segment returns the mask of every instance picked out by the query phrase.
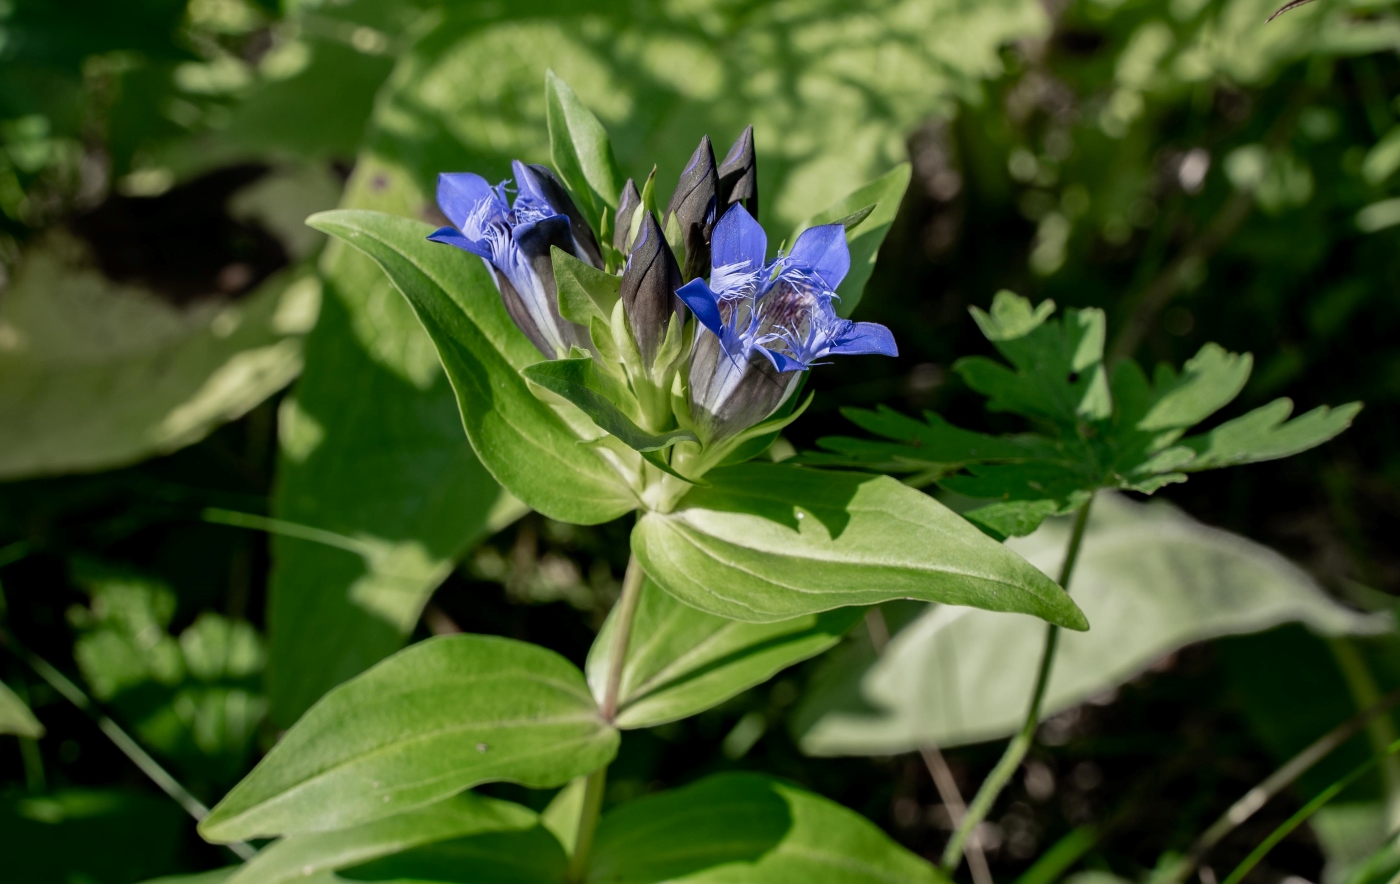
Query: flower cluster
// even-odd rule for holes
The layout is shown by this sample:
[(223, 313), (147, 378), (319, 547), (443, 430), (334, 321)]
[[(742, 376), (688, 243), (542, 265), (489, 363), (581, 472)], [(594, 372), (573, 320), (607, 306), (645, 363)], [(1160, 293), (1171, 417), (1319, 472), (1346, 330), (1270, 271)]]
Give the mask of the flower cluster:
[[(641, 191), (630, 178), (618, 198), (609, 242), (603, 248), (562, 182), (546, 167), (514, 162), (514, 179), (493, 185), (471, 172), (441, 175), (437, 202), (451, 224), (429, 238), (471, 252), (486, 261), (512, 319), (548, 360), (589, 356), (630, 395), (630, 403), (615, 403), (648, 433), (676, 431), (701, 450), (718, 446), (771, 417), (794, 392), (803, 373), (834, 354), (897, 354), (894, 338), (886, 327), (839, 317), (836, 291), (851, 266), (845, 228), (840, 222), (809, 228), (789, 248), (769, 259), (767, 237), (755, 218), (758, 202), (756, 160), (751, 126), (718, 164), (708, 137), (701, 140), (660, 217), (649, 204), (650, 182)], [(556, 250), (597, 270), (610, 269), (606, 249), (622, 264), (616, 290), (622, 322), (588, 328), (562, 314), (555, 278)], [(625, 345), (600, 339), (610, 332), (626, 335)], [(646, 404), (665, 402), (664, 415)]]

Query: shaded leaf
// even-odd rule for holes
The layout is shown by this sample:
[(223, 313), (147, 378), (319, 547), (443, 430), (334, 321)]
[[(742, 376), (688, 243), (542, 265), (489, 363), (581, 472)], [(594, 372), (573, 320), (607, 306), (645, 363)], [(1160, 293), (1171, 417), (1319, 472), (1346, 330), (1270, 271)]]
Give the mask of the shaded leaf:
[[(623, 729), (648, 727), (692, 716), (772, 677), (782, 669), (828, 650), (865, 614), (862, 608), (846, 608), (769, 623), (753, 623), (727, 619), (686, 606), (648, 580), (643, 586), (620, 686), (619, 711), (614, 724)], [(608, 681), (610, 652), (615, 635), (616, 607), (590, 649), (586, 670), (595, 698), (601, 697)]]
[(0, 479), (106, 469), (121, 466), (196, 443), (219, 425), (239, 417), (290, 382), (301, 369), (301, 338), (315, 323), (321, 288), (303, 269), (278, 274), (241, 301), (212, 298), (178, 309), (145, 289), (112, 282), (94, 268), (83, 244), (53, 233), (28, 249), (0, 305)]
[(38, 739), (44, 735), (44, 728), (27, 706), (7, 685), (0, 681), (0, 734), (11, 734), (32, 739)]
[[(306, 363), (300, 381), (279, 410), (280, 451), (271, 513), (278, 519), (339, 536), (335, 544), (274, 532), (268, 606), (269, 656), (268, 686), (273, 720), (288, 727), (326, 691), (401, 648), (428, 598), (466, 549), (496, 522), (510, 517), (508, 498), (477, 459), (463, 431), (452, 388), (430, 340), (405, 300), (369, 258), (342, 244), (332, 242), (320, 263), (327, 290), (320, 320), (306, 341)], [(406, 177), (364, 158), (347, 186), (343, 205), (409, 212), (415, 198)]]
[(820, 881), (841, 884), (945, 881), (932, 865), (895, 843), (871, 822), (843, 806), (779, 780), (748, 772), (713, 775), (688, 786), (630, 802), (606, 814), (601, 821), (586, 881), (613, 884), (659, 884), (670, 881), (758, 884), (762, 882)]
[(5, 884), (51, 884), (62, 881), (134, 881), (179, 870), (177, 857), (187, 822), (179, 806), (165, 797), (114, 790), (67, 789), (45, 794), (10, 794), (0, 799), (0, 856), (4, 857)]
[(601, 720), (581, 674), (570, 662), (545, 648), (505, 639), (473, 635), (434, 638), (408, 648), (327, 694), (282, 739), (245, 780), (233, 789), (199, 826), (204, 837), (219, 841), (342, 829), (401, 813), (485, 782), (507, 780), (538, 788), (557, 786), (610, 760), (616, 751), (617, 733)]
[(633, 534), (632, 547), (650, 577), (681, 601), (716, 615), (753, 622), (771, 622), (852, 605), (868, 605), (895, 598), (913, 598), (1033, 614), (1075, 629), (1088, 627), (1078, 609), (1057, 585), (936, 501), (889, 478), (813, 470), (778, 464), (751, 463), (718, 469), (707, 475), (714, 487), (692, 489), (671, 514), (645, 513)]
[[(1072, 582), (1073, 595), (1095, 627), (1088, 633), (1062, 635), (1043, 711), (1047, 717), (1127, 681), (1162, 656), (1188, 644), (1222, 636), (1260, 631), (1291, 620), (1328, 634), (1373, 633), (1392, 628), (1389, 616), (1357, 614), (1332, 601), (1310, 576), (1267, 548), (1220, 530), (1203, 526), (1164, 504), (1144, 505), (1103, 493), (1094, 508)], [(879, 661), (832, 658), (826, 691), (808, 697), (794, 722), (804, 750), (814, 754), (888, 754), (909, 751), (925, 743), (950, 746), (1007, 736), (1021, 724), (1044, 641), (1044, 625), (1025, 617), (992, 616), (975, 610), (936, 606), (898, 634)], [(1048, 574), (1058, 571), (1070, 526), (1061, 521), (1047, 523), (1035, 535), (1008, 543)], [(852, 704), (852, 693), (864, 699)]]
[(338, 831), (294, 835), (268, 845), (227, 879), (230, 884), (281, 884), (325, 872), (331, 872), (442, 841), (491, 833), (519, 833), (539, 826), (537, 815), (528, 809), (512, 803), (466, 793), (411, 811)]
[(1319, 445), (1344, 431), (1362, 408), (1359, 402), (1332, 408), (1320, 406), (1292, 420), (1287, 419), (1293, 408), (1291, 400), (1279, 399), (1226, 423), (1203, 435), (1184, 439), (1179, 444), (1196, 452), (1196, 459), (1183, 466), (1184, 470), (1193, 471), (1258, 462), (1287, 457)]
[(531, 394), (518, 370), (538, 361), (538, 353), (510, 319), (481, 262), (463, 252), (427, 242), (428, 225), (375, 212), (340, 210), (316, 215), (307, 222), (338, 237), (374, 259), (409, 300), (434, 341), (455, 390), (468, 435), (478, 456), (499, 482), (529, 506), (553, 518), (583, 525), (611, 520), (635, 508), (637, 501), (618, 473), (588, 448), (577, 444), (577, 436), (558, 414)]
[(912, 167), (907, 163), (901, 163), (889, 172), (857, 189), (831, 206), (797, 226), (791, 241), (795, 243), (798, 233), (809, 227), (838, 222), (847, 225), (847, 237), (850, 249), (850, 270), (838, 288), (838, 314), (848, 318), (858, 305), (875, 264), (879, 249), (894, 220), (912, 174)]
[(529, 366), (521, 372), (527, 379), (564, 398), (584, 412), (599, 428), (616, 437), (634, 450), (648, 452), (660, 450), (682, 441), (699, 442), (692, 432), (678, 430), (654, 435), (643, 430), (620, 408), (619, 402), (624, 402), (632, 397), (621, 382), (600, 369), (591, 354), (579, 357), (546, 361)]

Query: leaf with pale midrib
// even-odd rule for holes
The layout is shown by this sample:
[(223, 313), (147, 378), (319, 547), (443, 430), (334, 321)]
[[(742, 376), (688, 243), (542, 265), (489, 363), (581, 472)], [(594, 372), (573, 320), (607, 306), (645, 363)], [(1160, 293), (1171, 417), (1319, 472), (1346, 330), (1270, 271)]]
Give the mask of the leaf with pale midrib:
[(347, 828), (425, 805), (484, 782), (507, 780), (535, 788), (558, 786), (609, 761), (616, 752), (618, 733), (602, 720), (580, 672), (568, 661), (548, 649), (507, 639), (475, 635), (434, 638), (406, 649), (324, 696), (241, 783), (231, 790), (199, 827), (209, 840), (226, 841)]

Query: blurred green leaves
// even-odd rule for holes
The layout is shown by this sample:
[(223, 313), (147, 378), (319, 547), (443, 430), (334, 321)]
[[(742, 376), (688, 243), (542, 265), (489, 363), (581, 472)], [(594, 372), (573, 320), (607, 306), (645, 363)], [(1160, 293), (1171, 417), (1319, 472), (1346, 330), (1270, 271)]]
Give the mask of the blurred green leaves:
[(261, 638), (249, 624), (206, 611), (176, 637), (167, 631), (177, 606), (174, 592), (162, 582), (98, 563), (78, 561), (74, 566), (73, 578), (89, 592), (90, 605), (69, 609), (69, 620), (78, 634), (73, 655), (94, 696), (110, 705), (132, 725), (143, 743), (174, 763), (187, 776), (222, 789), (241, 774), (248, 760), (257, 728), (268, 707), (259, 684), (265, 657)]
[[(1074, 597), (1094, 627), (1089, 633), (1063, 633), (1045, 701), (1045, 717), (1118, 687), (1161, 657), (1189, 644), (1222, 636), (1259, 632), (1287, 622), (1299, 622), (1324, 635), (1377, 635), (1395, 628), (1390, 614), (1359, 614), (1332, 600), (1312, 577), (1271, 550), (1233, 534), (1202, 525), (1165, 504), (1143, 505), (1112, 494), (1098, 495), (1074, 575)], [(928, 744), (946, 747), (1003, 737), (1016, 731), (1031, 695), (1044, 627), (1032, 619), (936, 605), (898, 632), (878, 660), (867, 641), (854, 641), (825, 662), (793, 723), (805, 751), (820, 755), (900, 753)], [(1070, 529), (1065, 520), (1047, 522), (1033, 535), (1008, 541), (1008, 545), (1048, 574), (1058, 571)], [(1312, 716), (1310, 734), (1318, 735), (1333, 718)]]

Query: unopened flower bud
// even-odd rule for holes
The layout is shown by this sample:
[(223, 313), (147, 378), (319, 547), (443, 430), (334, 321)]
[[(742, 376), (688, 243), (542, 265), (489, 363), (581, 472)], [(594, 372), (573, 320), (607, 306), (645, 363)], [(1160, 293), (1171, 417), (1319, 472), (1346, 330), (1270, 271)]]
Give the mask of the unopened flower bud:
[(710, 234), (716, 219), (715, 204), (718, 182), (718, 175), (712, 145), (708, 136), (703, 136), (700, 143), (682, 174), (664, 216), (667, 224), (673, 216), (679, 225), (686, 252), (684, 271), (685, 280), (707, 276), (710, 268)]
[(626, 183), (622, 192), (617, 211), (613, 239), (613, 245), (616, 250), (624, 254), (628, 253), (630, 249), (630, 231), (636, 211), (641, 204), (641, 195), (633, 179), (629, 178)]
[(650, 370), (658, 350), (664, 341), (672, 318), (680, 313), (682, 305), (675, 293), (681, 284), (681, 274), (676, 260), (654, 216), (647, 212), (637, 234), (622, 275), (620, 294), (631, 329), (644, 365)]
[(718, 167), (717, 214), (722, 216), (729, 205), (741, 202), (752, 217), (758, 218), (758, 200), (756, 159), (752, 124), (743, 131)]

